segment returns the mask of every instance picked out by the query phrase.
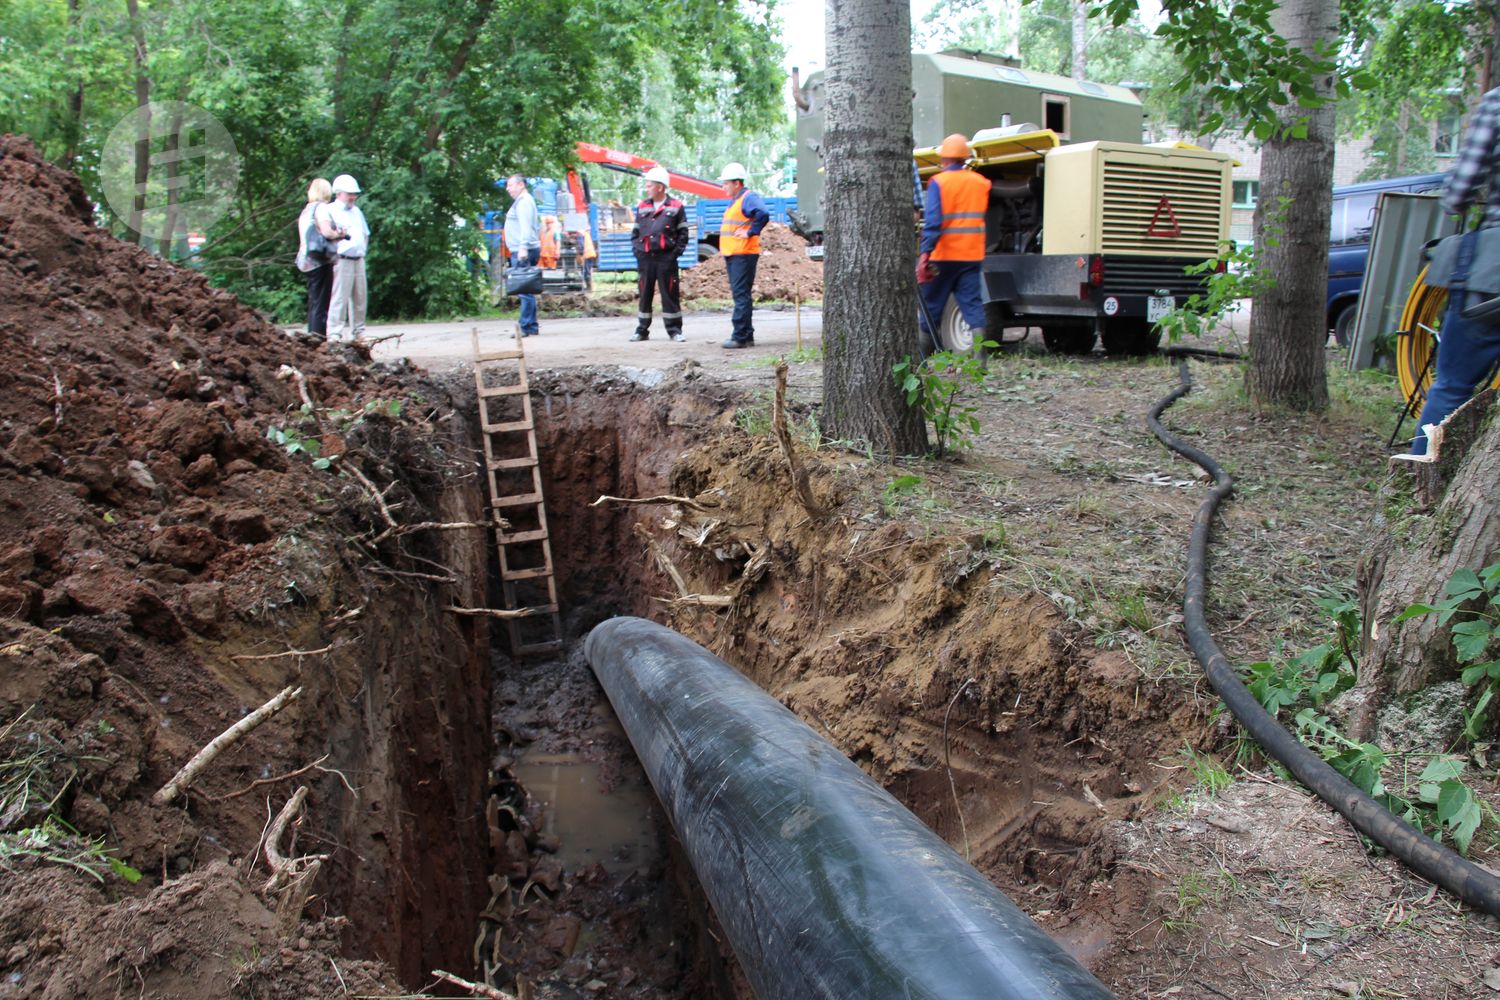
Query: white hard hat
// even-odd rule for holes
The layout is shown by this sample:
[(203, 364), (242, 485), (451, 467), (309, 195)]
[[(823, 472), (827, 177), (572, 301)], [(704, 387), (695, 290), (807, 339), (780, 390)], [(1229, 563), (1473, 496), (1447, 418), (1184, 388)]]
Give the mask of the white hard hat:
[(360, 193), (360, 187), (352, 176), (347, 174), (341, 174), (336, 177), (332, 183), (332, 192), (336, 194), (341, 193), (352, 193), (356, 194)]
[(731, 162), (724, 167), (719, 176), (720, 182), (731, 180), (739, 180), (743, 182), (746, 178), (746, 170), (742, 163), (736, 162)]
[(670, 185), (670, 180), (668, 172), (662, 167), (658, 165), (647, 170), (644, 175), (645, 182), (654, 182), (666, 185)]

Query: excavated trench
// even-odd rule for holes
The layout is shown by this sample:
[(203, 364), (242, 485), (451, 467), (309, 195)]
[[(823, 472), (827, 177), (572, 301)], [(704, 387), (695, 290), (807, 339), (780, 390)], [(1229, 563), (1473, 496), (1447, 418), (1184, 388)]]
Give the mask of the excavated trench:
[[(533, 393), (555, 570), (567, 646), (559, 657), (511, 659), (504, 624), (466, 623), (476, 651), (488, 657), (488, 676), (465, 669), (473, 690), (450, 691), (438, 713), (419, 679), (395, 705), (397, 729), (413, 734), (412, 773), (393, 779), (415, 796), (392, 806), (405, 815), (458, 807), (464, 814), (412, 819), (423, 831), (398, 867), (413, 884), (393, 897), (385, 932), (351, 931), (352, 940), (387, 958), (414, 984), (432, 967), (465, 969), (505, 990), (527, 983), (534, 996), (722, 997), (751, 995), (619, 725), (582, 657), (582, 640), (596, 623), (619, 613), (661, 619), (718, 653), (802, 716), (1030, 913), (1085, 964), (1097, 968), (1119, 939), (1112, 905), (1103, 905), (1113, 853), (1110, 821), (1129, 819), (1163, 781), (1145, 762), (1181, 743), (1188, 718), (1139, 688), (1131, 665), (1076, 643), (1045, 601), (1000, 593), (970, 561), (897, 525), (838, 515), (820, 528), (796, 511), (775, 456), (734, 428), (732, 392), (688, 369), (661, 383), (657, 374), (605, 369), (534, 376)], [(728, 507), (706, 522), (672, 505), (593, 504), (600, 496), (639, 497), (720, 495)], [(699, 592), (736, 594), (733, 610), (674, 603), (669, 563)], [(451, 707), (489, 705), (488, 733), (456, 734), (453, 727), (476, 723)], [(829, 500), (849, 496), (848, 475), (833, 468), (813, 484)], [(455, 509), (472, 510), (483, 502), (476, 477)], [(432, 780), (467, 793), (421, 801)], [(724, 525), (751, 542), (736, 549)], [(836, 552), (865, 552), (836, 566)], [(501, 600), (493, 577), (487, 601)]]

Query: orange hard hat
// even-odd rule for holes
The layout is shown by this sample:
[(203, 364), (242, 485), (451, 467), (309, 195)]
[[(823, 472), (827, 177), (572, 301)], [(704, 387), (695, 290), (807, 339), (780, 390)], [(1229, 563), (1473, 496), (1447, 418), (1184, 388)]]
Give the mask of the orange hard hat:
[(972, 156), (967, 137), (960, 133), (954, 133), (945, 138), (939, 148), (939, 157), (947, 159), (966, 159)]

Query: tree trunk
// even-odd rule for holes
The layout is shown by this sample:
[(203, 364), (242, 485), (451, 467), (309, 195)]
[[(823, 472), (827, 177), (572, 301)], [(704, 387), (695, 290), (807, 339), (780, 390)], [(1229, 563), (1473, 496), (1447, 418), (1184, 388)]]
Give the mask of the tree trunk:
[(169, 261), (173, 255), (173, 245), (180, 220), (180, 203), (179, 184), (181, 175), (179, 159), (175, 154), (179, 147), (179, 135), (183, 126), (183, 111), (180, 102), (174, 113), (164, 146), (165, 159), (167, 204), (159, 237), (158, 253)]
[[(1363, 621), (1360, 678), (1350, 717), (1350, 731), (1363, 740), (1373, 737), (1377, 715), (1391, 696), (1406, 694), (1456, 675), (1457, 662), (1451, 644), (1451, 628), (1440, 623), (1435, 615), (1425, 615), (1396, 625), (1394, 618), (1411, 603), (1432, 604), (1443, 598), (1446, 584), (1459, 568), (1479, 570), (1500, 558), (1500, 420), (1484, 417), (1495, 395), (1485, 392), (1455, 412), (1447, 423), (1436, 466), (1439, 472), (1456, 458), (1456, 470), (1434, 514), (1426, 523), (1426, 533), (1407, 551), (1391, 551), (1388, 542), (1373, 563), (1385, 569), (1368, 581), (1361, 580)], [(1414, 473), (1421, 478), (1434, 466), (1414, 466)]]
[[(59, 162), (60, 166), (69, 171), (75, 171), (79, 147), (83, 131), (83, 112), (85, 89), (81, 79), (67, 95), (67, 114), (63, 124), (64, 150)], [(66, 20), (69, 42), (77, 42), (81, 16), (80, 6), (81, 0), (68, 0)], [(67, 62), (69, 69), (76, 71), (76, 58), (71, 44), (68, 48)]]
[(1087, 79), (1087, 45), (1088, 5), (1087, 0), (1072, 0), (1071, 8), (1071, 75), (1073, 79), (1081, 81)]
[[(1306, 138), (1277, 133), (1263, 145), (1260, 196), (1255, 218), (1257, 250), (1274, 284), (1255, 297), (1250, 330), (1251, 360), (1246, 373), (1246, 389), (1253, 400), (1303, 411), (1322, 411), (1328, 403), (1324, 350), (1327, 339), (1325, 308), (1334, 144), (1334, 108), (1330, 101), (1308, 110), (1292, 103), (1281, 119), (1286, 126), (1306, 117)], [(1289, 0), (1272, 13), (1272, 26), (1293, 49), (1311, 50), (1319, 41), (1333, 47), (1338, 23), (1337, 0)], [(1332, 75), (1315, 79), (1316, 93), (1331, 98)]]
[(1020, 42), (1021, 36), (1022, 8), (1026, 0), (1004, 0), (1003, 7), (1003, 20), (1007, 42), (1007, 54), (1016, 60), (1016, 64), (1020, 66), (1021, 58)]
[(903, 356), (916, 355), (915, 243), (909, 197), (895, 193), (911, 191), (911, 77), (909, 0), (828, 0), (826, 7), (826, 205), (823, 416), (825, 433), (832, 438), (857, 442), (887, 454), (923, 454), (928, 446), (921, 410), (907, 406), (891, 371)]
[[(441, 89), (431, 104), (433, 108), (423, 142), (423, 151), (428, 152), (435, 150), (442, 133), (445, 116), (443, 110), (447, 105), (460, 76), (466, 68), (474, 46), (493, 9), (493, 0), (478, 0), (471, 16), (464, 36), (452, 58)], [(420, 161), (417, 166), (420, 173)]]
[(135, 188), (130, 215), (127, 221), (128, 231), (125, 240), (139, 244), (143, 236), (145, 211), (147, 207), (147, 189), (150, 172), (151, 137), (149, 108), (151, 84), (149, 80), (145, 34), (137, 0), (125, 0), (133, 43), (133, 55), (135, 67), (135, 89), (138, 111), (136, 141), (134, 145), (134, 178)]

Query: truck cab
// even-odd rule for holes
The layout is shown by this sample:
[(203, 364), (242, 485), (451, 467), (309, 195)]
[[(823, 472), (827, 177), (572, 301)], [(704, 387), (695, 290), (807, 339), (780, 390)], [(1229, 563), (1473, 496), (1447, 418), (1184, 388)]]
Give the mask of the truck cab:
[(1329, 250), (1327, 298), (1327, 323), (1339, 346), (1349, 346), (1370, 248), (1370, 241), (1380, 195), (1389, 191), (1414, 193), (1435, 192), (1441, 190), (1446, 174), (1436, 173), (1399, 177), (1334, 187)]

